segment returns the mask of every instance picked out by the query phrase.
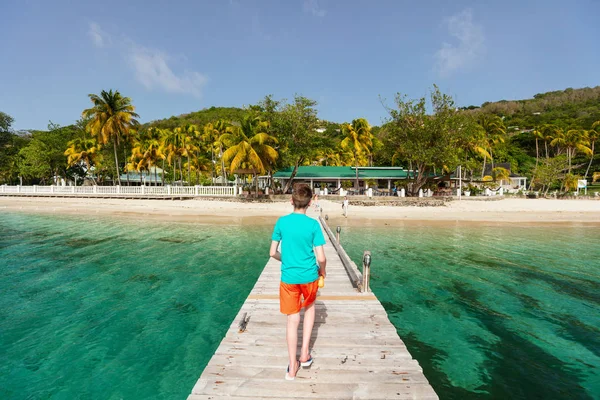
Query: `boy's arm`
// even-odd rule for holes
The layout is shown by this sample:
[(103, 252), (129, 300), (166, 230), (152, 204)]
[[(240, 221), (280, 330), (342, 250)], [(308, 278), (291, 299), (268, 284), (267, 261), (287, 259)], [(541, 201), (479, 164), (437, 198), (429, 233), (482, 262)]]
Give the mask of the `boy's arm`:
[(278, 250), (279, 241), (275, 241), (273, 240), (271, 244), (270, 251), (270, 257), (271, 257), (279, 261), (281, 261), (281, 254)]
[(320, 246), (316, 246), (315, 249), (316, 254), (318, 263), (319, 265), (319, 275), (324, 277), (325, 279), (326, 275), (326, 257), (325, 255), (323, 246), (322, 245)]

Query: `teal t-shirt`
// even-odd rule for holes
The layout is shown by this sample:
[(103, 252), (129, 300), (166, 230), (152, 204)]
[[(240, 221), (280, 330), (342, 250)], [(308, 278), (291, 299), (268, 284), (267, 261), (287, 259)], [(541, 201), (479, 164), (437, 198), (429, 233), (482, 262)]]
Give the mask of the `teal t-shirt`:
[(313, 248), (325, 244), (325, 240), (319, 223), (314, 219), (300, 213), (293, 213), (279, 218), (275, 225), (271, 240), (281, 242), (281, 256), (282, 260), (281, 267), (281, 281), (288, 284), (302, 284), (312, 282), (318, 279), (318, 267), (316, 257)]

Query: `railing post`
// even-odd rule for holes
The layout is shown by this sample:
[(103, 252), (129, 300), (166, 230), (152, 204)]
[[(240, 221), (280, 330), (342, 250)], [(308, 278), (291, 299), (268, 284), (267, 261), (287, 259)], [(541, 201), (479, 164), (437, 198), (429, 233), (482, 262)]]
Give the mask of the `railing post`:
[(195, 196), (198, 196), (199, 192), (199, 188), (198, 185), (195, 185), (194, 190)]
[(93, 188), (93, 193), (96, 194), (97, 194), (97, 185), (94, 185)]
[(75, 192), (75, 186), (71, 186), (71, 193), (74, 194)]
[(33, 185), (33, 193), (37, 193), (37, 185)]
[(341, 227), (339, 226), (337, 226), (336, 231), (336, 240), (339, 245), (340, 242), (340, 237)]
[(145, 185), (141, 185), (141, 194), (145, 194)]
[(18, 185), (17, 188), (17, 193), (20, 193), (21, 191), (21, 185)]
[(54, 193), (54, 185), (50, 185), (50, 193)]
[(171, 195), (171, 185), (167, 185), (167, 195)]
[(119, 194), (120, 194), (120, 185), (116, 185), (116, 193)]
[(369, 251), (364, 251), (363, 258), (363, 292), (369, 292), (370, 290), (369, 283), (370, 285), (370, 274), (371, 256), (371, 252)]

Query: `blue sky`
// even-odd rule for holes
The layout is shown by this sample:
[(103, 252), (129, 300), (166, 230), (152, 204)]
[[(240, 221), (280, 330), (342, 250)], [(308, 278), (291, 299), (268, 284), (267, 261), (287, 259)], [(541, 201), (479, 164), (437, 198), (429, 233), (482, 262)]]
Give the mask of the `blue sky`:
[(600, 54), (598, 50), (600, 2), (593, 0), (556, 1), (552, 0), (514, 1), (303, 0), (137, 1), (66, 1), (1, 0), (0, 5), (0, 110), (15, 117), (15, 129), (45, 129), (49, 120), (62, 125), (72, 124), (89, 105), (87, 94), (113, 88), (132, 99), (143, 122), (215, 106), (240, 106), (255, 103), (267, 94), (289, 99), (296, 93), (317, 100), (320, 118), (341, 122), (364, 116), (375, 126), (387, 116), (379, 96), (391, 103), (397, 91), (414, 98), (424, 96), (435, 82), (445, 92), (451, 94), (459, 105), (479, 105), (485, 101), (527, 98), (544, 91), (600, 85)]

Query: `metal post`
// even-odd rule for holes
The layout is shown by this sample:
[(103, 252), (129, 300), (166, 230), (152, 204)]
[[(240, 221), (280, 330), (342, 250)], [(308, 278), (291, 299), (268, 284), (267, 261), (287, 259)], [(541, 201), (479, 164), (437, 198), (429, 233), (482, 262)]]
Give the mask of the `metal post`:
[(340, 237), (341, 227), (339, 226), (337, 226), (336, 231), (337, 232), (336, 234), (336, 238), (338, 245), (340, 242)]
[(371, 256), (371, 252), (369, 251), (364, 251), (363, 258), (363, 292), (369, 292), (370, 290), (369, 283), (370, 285), (370, 274)]

